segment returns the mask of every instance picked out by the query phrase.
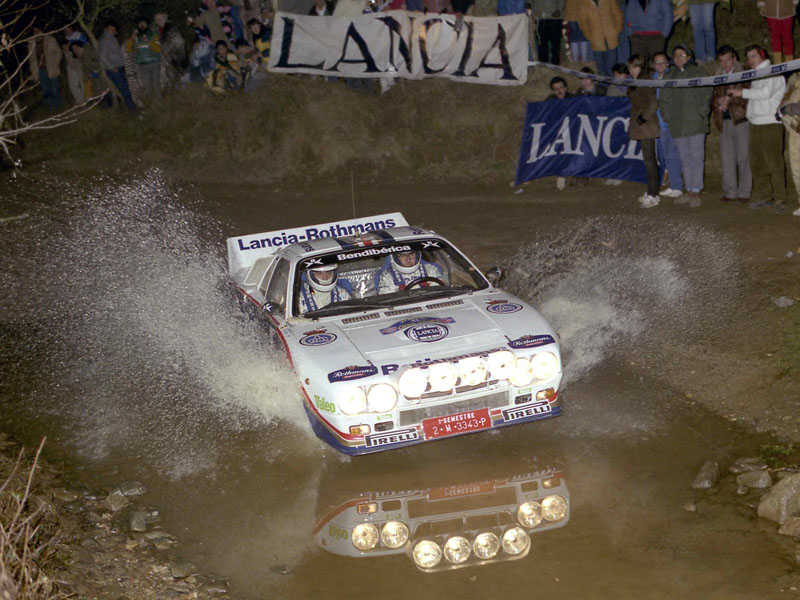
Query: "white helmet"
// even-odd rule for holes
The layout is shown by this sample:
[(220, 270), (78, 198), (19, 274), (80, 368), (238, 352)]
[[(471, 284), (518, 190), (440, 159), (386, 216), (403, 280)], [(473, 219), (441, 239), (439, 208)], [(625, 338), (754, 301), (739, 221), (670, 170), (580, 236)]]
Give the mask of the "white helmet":
[[(320, 292), (329, 292), (333, 290), (336, 285), (338, 276), (338, 264), (329, 264), (331, 265), (317, 266), (308, 270), (307, 274), (309, 283), (312, 288)], [(332, 272), (331, 280), (322, 281), (315, 276), (320, 273), (329, 273)]]
[[(421, 253), (419, 250), (411, 250), (409, 251), (393, 253), (392, 260), (394, 268), (401, 273), (408, 275), (417, 271), (420, 265)], [(407, 255), (409, 254), (414, 254), (414, 263), (410, 266), (403, 266), (398, 260), (399, 255)]]

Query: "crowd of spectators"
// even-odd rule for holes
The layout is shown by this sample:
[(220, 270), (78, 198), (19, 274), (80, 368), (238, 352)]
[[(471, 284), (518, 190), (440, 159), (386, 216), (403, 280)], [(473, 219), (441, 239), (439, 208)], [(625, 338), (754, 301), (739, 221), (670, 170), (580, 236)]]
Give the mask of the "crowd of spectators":
[[(297, 14), (347, 16), (394, 9), (456, 14), (457, 25), (464, 14), (479, 16), (529, 13), (531, 25), (530, 56), (542, 62), (561, 64), (565, 50), (569, 58), (593, 65), (599, 74), (613, 77), (617, 83), (600, 86), (590, 77), (582, 78), (578, 94), (628, 97), (631, 103), (630, 138), (641, 142), (648, 179), (647, 190), (640, 199), (641, 207), (654, 207), (663, 196), (696, 208), (705, 184), (705, 143), (711, 119), (720, 133), (723, 202), (748, 202), (753, 209), (769, 206), (779, 213), (786, 209), (787, 189), (783, 157), (785, 128), (793, 179), (800, 184), (800, 82), (793, 75), (788, 94), (783, 74), (748, 83), (710, 87), (645, 88), (626, 85), (630, 80), (648, 77), (667, 80), (697, 78), (712, 73), (716, 56), (716, 74), (730, 74), (743, 69), (734, 48), (726, 44), (715, 50), (714, 2), (655, 0), (479, 0), (202, 0), (197, 13), (186, 17), (185, 27), (175, 27), (164, 12), (141, 17), (121, 31), (116, 21), (105, 22), (95, 48), (87, 34), (72, 24), (55, 36), (35, 24), (27, 53), (32, 76), (40, 85), (46, 107), (57, 111), (63, 103), (60, 79), (62, 61), (65, 65), (69, 93), (76, 104), (101, 94), (109, 106), (115, 97), (130, 111), (141, 109), (172, 87), (198, 82), (214, 93), (254, 90), (266, 80), (274, 8), (261, 3), (274, 1), (276, 9)], [(767, 20), (772, 40), (772, 63), (793, 58), (792, 29), (796, 0), (758, 0), (758, 10)], [(692, 20), (696, 57), (687, 46), (677, 45), (668, 56), (665, 48), (675, 19), (680, 17), (682, 5)], [(744, 60), (749, 69), (771, 64), (765, 49), (755, 45), (747, 47)], [(555, 76), (550, 83), (553, 101), (571, 97), (565, 78)], [(355, 89), (371, 88), (371, 80), (347, 81)], [(557, 179), (559, 190), (571, 182), (585, 183), (585, 179)], [(658, 164), (665, 175), (666, 186), (659, 191)], [(595, 72), (590, 66), (583, 66), (586, 76)], [(608, 179), (605, 184), (618, 185), (621, 181)], [(380, 80), (385, 90), (393, 82)]]

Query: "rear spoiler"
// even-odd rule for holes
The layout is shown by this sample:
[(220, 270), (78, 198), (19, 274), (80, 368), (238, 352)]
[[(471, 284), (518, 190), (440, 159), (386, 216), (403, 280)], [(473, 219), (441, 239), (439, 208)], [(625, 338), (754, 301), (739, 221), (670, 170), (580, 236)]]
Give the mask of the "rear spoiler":
[(227, 240), (229, 274), (233, 277), (251, 267), (257, 259), (270, 256), (284, 246), (294, 243), (314, 240), (329, 237), (351, 236), (366, 232), (409, 225), (401, 213), (396, 212), (381, 215), (338, 221), (316, 225), (229, 238)]

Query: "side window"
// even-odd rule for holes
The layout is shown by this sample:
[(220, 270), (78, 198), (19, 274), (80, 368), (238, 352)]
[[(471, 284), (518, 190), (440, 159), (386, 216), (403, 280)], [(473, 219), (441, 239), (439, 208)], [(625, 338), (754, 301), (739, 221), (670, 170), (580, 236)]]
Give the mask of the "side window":
[(286, 311), (286, 296), (288, 281), (290, 264), (288, 260), (284, 259), (280, 259), (275, 267), (267, 289), (266, 300), (274, 305), (273, 311), (278, 313), (284, 315)]
[(275, 269), (275, 267), (278, 261), (270, 260), (269, 264), (258, 288), (259, 293), (264, 297), (266, 297), (266, 289), (269, 282)]

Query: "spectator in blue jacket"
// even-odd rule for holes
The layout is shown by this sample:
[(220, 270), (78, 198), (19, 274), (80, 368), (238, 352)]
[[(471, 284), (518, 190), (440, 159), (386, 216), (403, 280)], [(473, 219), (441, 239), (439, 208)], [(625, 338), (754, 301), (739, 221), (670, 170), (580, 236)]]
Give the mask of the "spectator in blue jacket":
[(672, 30), (673, 20), (673, 9), (670, 0), (628, 0), (625, 16), (625, 30), (630, 39), (630, 51), (632, 55), (637, 53), (647, 65), (654, 55), (665, 51), (666, 40)]

